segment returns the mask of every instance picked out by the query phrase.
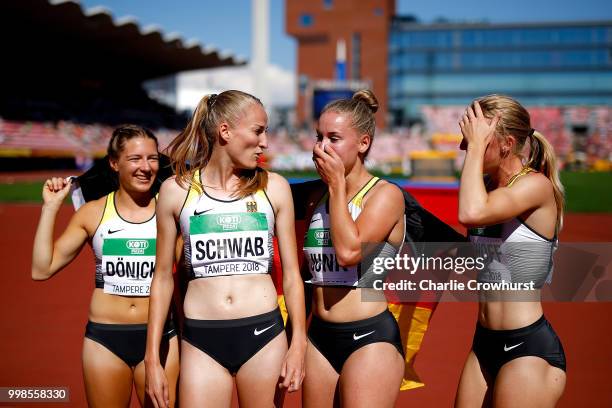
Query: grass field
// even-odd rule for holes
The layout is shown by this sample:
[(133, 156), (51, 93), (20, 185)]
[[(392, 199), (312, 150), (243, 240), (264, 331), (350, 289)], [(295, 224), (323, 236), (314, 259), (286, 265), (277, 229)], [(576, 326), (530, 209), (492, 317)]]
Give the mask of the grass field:
[(566, 208), (568, 212), (579, 212), (583, 213), (594, 212), (612, 212), (612, 172), (561, 172), (561, 180), (566, 190)]
[[(566, 212), (595, 213), (612, 212), (612, 172), (561, 172), (561, 178), (566, 190)], [(21, 202), (36, 203), (41, 202), (41, 194), (42, 182), (20, 182), (12, 184), (0, 184), (0, 202), (11, 203)], [(314, 173), (298, 172), (283, 174), (288, 178), (304, 178), (317, 177)]]
[(19, 183), (4, 184), (0, 184), (0, 201), (5, 203), (26, 202), (41, 202), (41, 191), (43, 182), (17, 182)]

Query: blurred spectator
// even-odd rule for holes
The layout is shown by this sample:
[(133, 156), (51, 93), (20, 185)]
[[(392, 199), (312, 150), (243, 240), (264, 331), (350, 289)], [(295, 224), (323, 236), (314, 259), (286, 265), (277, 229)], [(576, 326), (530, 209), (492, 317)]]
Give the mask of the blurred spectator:
[[(612, 156), (612, 107), (531, 107), (529, 110), (534, 128), (541, 132), (552, 144), (563, 166), (609, 169)], [(464, 154), (457, 148), (462, 138), (457, 124), (464, 111), (464, 107), (452, 106), (423, 106), (422, 111), (423, 124), (417, 124), (409, 128), (403, 127), (388, 131), (377, 131), (367, 163), (368, 167), (380, 170), (386, 173), (410, 173), (410, 152), (437, 151), (456, 151), (455, 168), (461, 168)], [(113, 129), (113, 124), (82, 123), (63, 119), (55, 122), (10, 120), (0, 118), (0, 149), (6, 152), (22, 150), (43, 151), (47, 154), (65, 157), (69, 155), (82, 158), (102, 157)], [(269, 147), (266, 153), (268, 167), (277, 170), (313, 170), (312, 150), (315, 140), (315, 130), (290, 130), (280, 128), (269, 132)], [(162, 151), (180, 130), (163, 127), (153, 128)], [(109, 100), (99, 100), (100, 105), (108, 104)]]

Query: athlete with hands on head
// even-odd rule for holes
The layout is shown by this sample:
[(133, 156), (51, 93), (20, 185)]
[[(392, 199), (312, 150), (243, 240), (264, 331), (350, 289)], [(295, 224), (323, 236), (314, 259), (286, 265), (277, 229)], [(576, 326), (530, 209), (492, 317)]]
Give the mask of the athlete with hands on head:
[[(151, 189), (156, 179), (159, 166), (158, 141), (149, 130), (133, 125), (125, 125), (115, 129), (108, 146), (109, 164), (118, 176), (118, 190), (98, 199), (86, 203), (73, 215), (66, 229), (57, 240), (53, 242), (53, 231), (57, 214), (70, 189), (71, 181), (61, 178), (51, 178), (44, 183), (42, 212), (34, 240), (32, 260), (32, 279), (46, 280), (69, 264), (79, 253), (87, 241), (92, 247), (96, 260), (95, 288), (92, 296), (83, 346), (83, 372), (88, 404), (93, 407), (128, 406), (134, 382), (139, 400), (144, 407), (145, 395), (145, 368), (143, 363), (146, 341), (146, 324), (148, 315), (149, 287), (154, 270), (156, 229), (156, 201)], [(173, 326), (168, 322), (159, 349), (169, 386), (168, 403), (173, 407), (179, 366), (178, 343)], [(163, 317), (165, 323), (168, 314), (167, 309)]]
[[(459, 193), (459, 221), (468, 228), (470, 239), (478, 250), (486, 251), (490, 256), (485, 269), (479, 272), (478, 281), (495, 283), (502, 282), (532, 284), (535, 290), (523, 293), (510, 291), (481, 291), (477, 325), (472, 346), (462, 373), (455, 402), (457, 407), (493, 406), (498, 407), (555, 407), (565, 387), (565, 356), (560, 340), (544, 316), (540, 299), (540, 288), (552, 278), (552, 257), (557, 244), (557, 236), (562, 223), (564, 196), (559, 177), (553, 148), (542, 135), (532, 128), (528, 111), (512, 98), (500, 95), (489, 95), (475, 101), (468, 109), (459, 124), (463, 135), (461, 149), (466, 150)], [(495, 245), (495, 251), (486, 250)]]
[[(162, 183), (158, 208), (158, 236), (157, 269), (153, 282), (147, 353), (147, 390), (157, 407), (167, 407), (167, 381), (157, 353), (165, 312), (168, 308), (173, 290), (172, 271), (175, 244), (179, 231), (183, 238), (185, 263), (190, 279), (184, 301), (185, 323), (183, 333), (179, 392), (181, 404), (200, 407), (228, 407), (231, 403), (234, 375), (240, 405), (247, 407), (270, 407), (274, 402), (277, 388), (286, 388), (291, 392), (299, 389), (304, 377), (304, 356), (306, 348), (304, 294), (297, 260), (293, 203), (288, 182), (280, 176), (258, 167), (258, 161), (267, 147), (267, 116), (260, 100), (244, 92), (231, 90), (202, 97), (185, 130), (170, 143), (169, 152), (176, 176)], [(278, 238), (283, 274), (283, 290), (293, 329), (289, 346), (278, 304), (276, 289), (269, 273), (272, 267), (274, 234)]]

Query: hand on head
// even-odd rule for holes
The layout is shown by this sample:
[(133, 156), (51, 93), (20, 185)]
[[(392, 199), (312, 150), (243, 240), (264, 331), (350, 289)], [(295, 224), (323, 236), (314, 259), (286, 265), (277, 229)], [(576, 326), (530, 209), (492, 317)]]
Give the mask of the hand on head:
[(477, 100), (472, 105), (467, 108), (465, 113), (459, 123), (460, 128), (468, 147), (485, 149), (491, 141), (494, 134), (501, 115), (498, 112), (492, 120), (485, 117)]

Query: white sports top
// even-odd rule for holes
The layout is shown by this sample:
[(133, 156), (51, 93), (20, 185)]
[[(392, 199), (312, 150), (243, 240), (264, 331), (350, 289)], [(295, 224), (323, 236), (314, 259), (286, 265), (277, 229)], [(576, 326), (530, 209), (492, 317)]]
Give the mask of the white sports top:
[[(211, 197), (205, 190), (199, 194), (192, 183), (179, 217), (181, 231), (184, 241), (185, 262), (191, 279), (247, 274), (265, 274), (271, 271), (273, 263), (273, 243), (275, 219), (273, 208), (264, 190), (259, 190), (255, 193), (244, 198), (231, 200), (223, 200)], [(196, 170), (193, 175), (194, 180), (200, 180), (200, 171)]]
[[(534, 288), (541, 288), (544, 283), (551, 283), (553, 270), (553, 255), (558, 245), (557, 233), (552, 240), (544, 237), (531, 228), (520, 219), (516, 217), (504, 223), (490, 226), (469, 229), (468, 234), (471, 242), (475, 244), (480, 256), (486, 256), (486, 266), (478, 275), (478, 280), (483, 282), (534, 283)], [(535, 170), (526, 167), (508, 183), (508, 188), (520, 177)]]
[(553, 265), (553, 254), (557, 246), (557, 241), (556, 237), (551, 240), (544, 237), (533, 230), (518, 218), (514, 218), (502, 224), (480, 228), (470, 228), (469, 233), (470, 241), (475, 244), (478, 251), (481, 256), (487, 255), (486, 267), (478, 275), (478, 280), (484, 282), (496, 282), (523, 283), (534, 282), (534, 287), (539, 288), (545, 283), (550, 283), (552, 279)]
[[(371, 266), (362, 271), (361, 264), (348, 267), (343, 267), (338, 264), (330, 233), (330, 217), (328, 207), (329, 194), (326, 193), (315, 209), (309, 223), (304, 242), (304, 251), (307, 263), (312, 277), (307, 283), (322, 286), (369, 287), (373, 274)], [(362, 210), (363, 198), (374, 186), (380, 179), (374, 176), (348, 203), (348, 209), (353, 220), (357, 219)], [(383, 243), (382, 246), (376, 246), (376, 253), (367, 256), (369, 260), (378, 257), (393, 257), (399, 251), (389, 243)]]
[(101, 220), (92, 239), (92, 247), (94, 252), (96, 265), (96, 288), (102, 288), (105, 293), (127, 296), (149, 296), (150, 286), (155, 267), (156, 241), (156, 216), (142, 223), (134, 223), (124, 220), (117, 211), (114, 200), (115, 191), (107, 195), (105, 206)]

